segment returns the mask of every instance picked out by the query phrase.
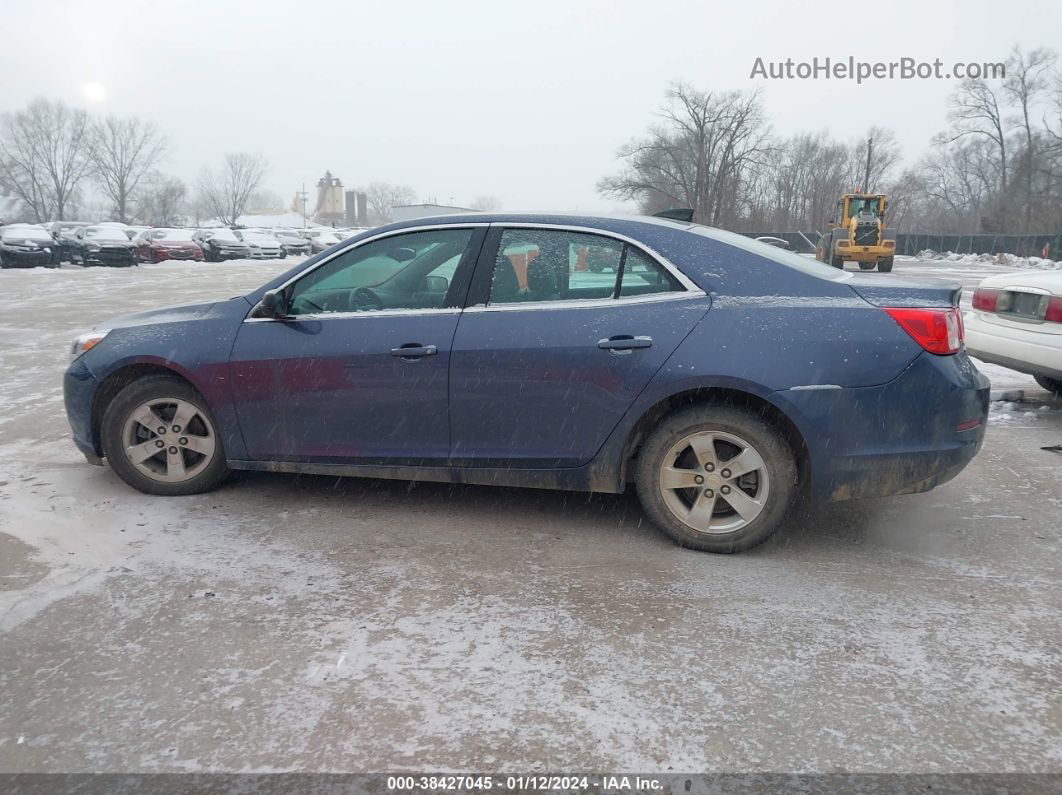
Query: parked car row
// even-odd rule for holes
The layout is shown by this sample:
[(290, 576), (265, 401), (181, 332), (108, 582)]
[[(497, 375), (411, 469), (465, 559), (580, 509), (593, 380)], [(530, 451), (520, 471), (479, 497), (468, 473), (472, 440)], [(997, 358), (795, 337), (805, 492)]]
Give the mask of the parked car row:
[(54, 221), (48, 224), (16, 224), (0, 227), (0, 266), (7, 267), (59, 266), (63, 261), (86, 266), (97, 265), (121, 266), (177, 260), (218, 262), (233, 259), (283, 259), (289, 255), (304, 256), (323, 251), (360, 230), (335, 230), (330, 228), (274, 229), (187, 228), (132, 226), (115, 222)]

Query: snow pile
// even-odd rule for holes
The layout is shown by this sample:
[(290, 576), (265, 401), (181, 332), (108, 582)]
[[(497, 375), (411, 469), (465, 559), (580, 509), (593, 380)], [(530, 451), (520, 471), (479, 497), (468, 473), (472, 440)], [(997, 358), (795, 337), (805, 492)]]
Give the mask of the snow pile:
[(1022, 269), (1055, 270), (1062, 270), (1062, 261), (1035, 257), (1021, 257), (1010, 253), (990, 254), (961, 254), (953, 252), (940, 252), (930, 249), (924, 249), (916, 255), (918, 260), (931, 260), (951, 262), (961, 264), (990, 264)]

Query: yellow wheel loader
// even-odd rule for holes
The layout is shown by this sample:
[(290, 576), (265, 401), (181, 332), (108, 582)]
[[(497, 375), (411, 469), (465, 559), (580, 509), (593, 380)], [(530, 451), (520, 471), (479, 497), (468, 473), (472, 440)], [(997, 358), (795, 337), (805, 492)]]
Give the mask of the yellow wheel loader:
[(842, 270), (845, 261), (855, 261), (862, 270), (871, 270), (876, 267), (880, 272), (888, 272), (892, 270), (895, 252), (895, 230), (885, 227), (886, 196), (881, 194), (848, 193), (837, 202), (837, 220), (830, 222), (830, 227), (822, 235), (816, 251), (816, 258), (820, 261)]

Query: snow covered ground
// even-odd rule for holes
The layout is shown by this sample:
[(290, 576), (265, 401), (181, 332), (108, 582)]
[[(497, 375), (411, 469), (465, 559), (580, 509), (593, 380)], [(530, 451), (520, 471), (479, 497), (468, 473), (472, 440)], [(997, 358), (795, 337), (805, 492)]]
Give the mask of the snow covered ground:
[(1062, 269), (1062, 261), (1038, 257), (1023, 257), (1008, 253), (992, 254), (961, 254), (953, 252), (937, 252), (931, 249), (925, 249), (912, 259), (921, 261), (934, 262), (938, 261), (962, 264), (987, 265), (997, 265), (1010, 270), (1021, 269), (1056, 270)]
[[(773, 543), (739, 556), (713, 556), (680, 550), (648, 527), (634, 497), (249, 474), (211, 494), (163, 500), (132, 492), (106, 469), (86, 465), (69, 440), (59, 386), (72, 337), (111, 316), (155, 306), (241, 294), (294, 264), (291, 260), (0, 272), (5, 305), (0, 363), (0, 760), (1, 771), (332, 771), (434, 769), (602, 770), (1055, 771), (1062, 769), (1062, 654), (1057, 641), (1062, 599), (1062, 456), (1040, 448), (1062, 441), (1062, 411), (1027, 377), (986, 366), (994, 384), (1027, 388), (1027, 402), (998, 405), (982, 453), (957, 479), (927, 494), (796, 511)], [(999, 264), (903, 261), (898, 272), (960, 278), (968, 289)]]

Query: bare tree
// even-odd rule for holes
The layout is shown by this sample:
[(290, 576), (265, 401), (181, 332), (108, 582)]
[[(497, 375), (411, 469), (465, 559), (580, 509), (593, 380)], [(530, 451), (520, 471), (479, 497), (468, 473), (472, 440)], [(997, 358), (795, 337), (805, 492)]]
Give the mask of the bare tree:
[(167, 146), (166, 138), (155, 124), (133, 117), (108, 116), (93, 124), (90, 149), (93, 174), (106, 195), (113, 202), (116, 219), (124, 223), (128, 221), (137, 190), (163, 157)]
[(646, 136), (622, 147), (618, 155), (626, 164), (621, 174), (601, 180), (597, 187), (603, 195), (624, 200), (638, 200), (646, 212), (658, 208), (660, 204), (668, 203), (693, 209), (695, 220), (711, 224), (733, 223), (741, 212), (750, 171), (763, 163), (771, 148), (760, 92), (704, 92), (683, 84), (675, 84), (667, 93), (667, 104), (660, 113), (662, 122), (651, 127)]
[(85, 111), (70, 108), (62, 103), (37, 98), (23, 111), (4, 114), (0, 119), (0, 188), (23, 202), (39, 223), (53, 217), (62, 220), (89, 168), (90, 121)]
[(1012, 104), (1016, 107), (1025, 142), (1021, 166), (1024, 191), (1024, 212), (1025, 230), (1030, 231), (1033, 209), (1034, 179), (1037, 166), (1036, 151), (1037, 133), (1031, 120), (1032, 105), (1049, 84), (1050, 71), (1056, 59), (1056, 53), (1046, 48), (1038, 48), (1024, 54), (1019, 47), (1015, 46), (1007, 62), (1007, 76), (1003, 84), (1003, 89)]
[(502, 202), (497, 197), (490, 195), (482, 195), (475, 198), (469, 205), (470, 209), (486, 212), (496, 212), (500, 210), (502, 206)]
[(902, 158), (901, 149), (894, 132), (890, 129), (874, 126), (854, 144), (851, 151), (850, 178), (852, 185), (866, 192), (880, 192), (883, 187)]
[(966, 137), (977, 137), (987, 139), (994, 148), (998, 180), (997, 193), (1000, 198), (999, 216), (1001, 223), (1005, 224), (1009, 214), (1006, 206), (1008, 189), (1008, 129), (999, 93), (983, 79), (965, 79), (950, 99), (949, 117), (953, 128), (938, 139), (941, 143), (950, 144)]
[(369, 223), (374, 226), (388, 223), (391, 219), (392, 207), (411, 204), (416, 200), (416, 193), (412, 187), (403, 185), (394, 185), (383, 182), (372, 182), (363, 191), (366, 195)]
[(142, 190), (140, 192), (139, 208), (137, 214), (140, 220), (160, 226), (177, 225), (181, 223), (180, 215), (187, 193), (187, 186), (179, 179), (154, 173), (145, 178)]
[(259, 187), (268, 168), (267, 163), (263, 156), (244, 153), (230, 153), (225, 155), (222, 167), (217, 171), (204, 168), (199, 181), (199, 192), (210, 212), (225, 225), (235, 226), (240, 215), (244, 214), (249, 198)]

